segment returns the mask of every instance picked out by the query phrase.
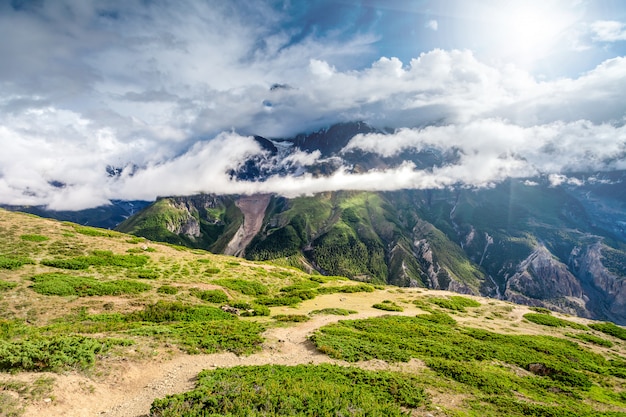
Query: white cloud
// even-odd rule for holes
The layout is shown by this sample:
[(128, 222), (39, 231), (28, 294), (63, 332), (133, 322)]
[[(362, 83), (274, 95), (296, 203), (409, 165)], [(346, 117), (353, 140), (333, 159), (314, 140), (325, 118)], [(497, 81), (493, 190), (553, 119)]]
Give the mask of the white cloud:
[(624, 22), (603, 20), (594, 22), (590, 26), (591, 30), (593, 34), (591, 38), (595, 41), (608, 42), (617, 42), (626, 40), (626, 25)]
[[(349, 188), (382, 189), (440, 187), (461, 182), (484, 186), (506, 177), (566, 171), (578, 168), (599, 169), (624, 169), (624, 123), (626, 116), (626, 57), (616, 57), (577, 77), (542, 81), (512, 66), (481, 62), (470, 50), (430, 50), (405, 63), (394, 57), (381, 57), (365, 68), (353, 69), (352, 61), (367, 52), (378, 39), (370, 33), (359, 33), (348, 39), (310, 35), (293, 43), (293, 32), (277, 29), (282, 15), (263, 2), (244, 2), (240, 9), (227, 2), (185, 2), (174, 5), (158, 1), (145, 8), (131, 2), (107, 3), (108, 12), (100, 2), (48, 1), (29, 14), (0, 5), (0, 55), (0, 203), (49, 205), (54, 208), (87, 208), (115, 198), (153, 198), (159, 195), (205, 192), (309, 192)], [(260, 152), (258, 144), (243, 134), (282, 137), (350, 120), (362, 120), (377, 127), (404, 128), (385, 138), (372, 135), (357, 138), (349, 145), (388, 156), (403, 149), (433, 146), (441, 150), (456, 146), (465, 152), (459, 164), (427, 172), (416, 171), (409, 163), (391, 171), (354, 174), (342, 169), (330, 178), (276, 178), (257, 184), (232, 182), (224, 172), (237, 166), (245, 157)], [(592, 25), (597, 40), (616, 41), (623, 37), (623, 23), (604, 21)], [(319, 154), (297, 153), (287, 162), (306, 166), (318, 162)], [(108, 177), (107, 167), (126, 168), (119, 178)], [(429, 29), (441, 29), (435, 20), (428, 23)], [(291, 87), (271, 90), (276, 82)]]
[(436, 20), (430, 20), (426, 23), (425, 27), (434, 31), (437, 31), (438, 29), (438, 21)]

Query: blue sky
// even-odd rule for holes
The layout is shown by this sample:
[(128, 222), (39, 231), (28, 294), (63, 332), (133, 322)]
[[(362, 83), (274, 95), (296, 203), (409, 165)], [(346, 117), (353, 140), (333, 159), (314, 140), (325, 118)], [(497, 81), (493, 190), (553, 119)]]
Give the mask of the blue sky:
[[(445, 187), (450, 185), (487, 186), (509, 177), (550, 176), (566, 182), (568, 173), (578, 170), (603, 171), (626, 168), (626, 99), (626, 2), (615, 0), (455, 0), (421, 1), (382, 0), (252, 1), (185, 0), (175, 1), (3, 0), (0, 9), (0, 204), (43, 204), (55, 209), (78, 209), (105, 204), (111, 199), (151, 199), (161, 195), (201, 192), (278, 192), (288, 195), (345, 188), (378, 189)], [(354, 138), (349, 147), (387, 155), (409, 148), (435, 147), (445, 150), (452, 147), (466, 152), (458, 164), (435, 172), (422, 172), (407, 164), (402, 170), (360, 175), (343, 172), (329, 178), (277, 178), (262, 184), (233, 183), (224, 173), (260, 150), (249, 134), (278, 138), (323, 128), (333, 123), (358, 120), (397, 131), (386, 138), (371, 136)], [(295, 155), (303, 165), (317, 162), (318, 154)], [(109, 177), (107, 167), (122, 169), (122, 176)]]

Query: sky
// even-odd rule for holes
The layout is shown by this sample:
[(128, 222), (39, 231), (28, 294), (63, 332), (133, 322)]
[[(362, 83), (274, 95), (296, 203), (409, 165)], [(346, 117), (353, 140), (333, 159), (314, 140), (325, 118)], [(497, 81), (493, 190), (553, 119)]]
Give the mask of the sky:
[[(132, 200), (179, 194), (276, 192), (287, 196), (342, 189), (386, 190), (410, 188), (486, 187), (508, 178), (547, 177), (560, 184), (576, 171), (597, 172), (626, 169), (626, 2), (619, 0), (229, 0), (118, 0), (0, 0), (0, 204), (44, 205), (53, 210), (76, 210), (108, 204), (112, 199)], [(394, 132), (388, 135), (359, 135), (351, 140), (344, 152), (356, 149), (389, 157), (408, 149), (459, 149), (462, 156), (455, 164), (421, 171), (408, 162), (394, 169), (356, 174), (344, 169), (329, 177), (276, 177), (262, 183), (237, 182), (225, 174), (262, 150), (250, 135), (283, 138), (349, 121), (360, 121)], [(304, 166), (318, 162), (319, 154), (296, 154)]]

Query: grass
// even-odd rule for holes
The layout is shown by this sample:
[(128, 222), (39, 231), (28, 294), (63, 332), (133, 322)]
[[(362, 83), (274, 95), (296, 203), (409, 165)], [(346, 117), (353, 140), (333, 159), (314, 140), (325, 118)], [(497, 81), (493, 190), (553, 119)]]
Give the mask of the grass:
[(25, 234), (20, 236), (21, 240), (25, 241), (34, 242), (43, 242), (49, 240), (49, 238), (45, 236), (36, 234)]
[(600, 346), (606, 347), (608, 348), (613, 347), (614, 343), (608, 340), (594, 335), (589, 333), (578, 333), (576, 334), (567, 334), (567, 336), (571, 337), (590, 343)]
[(310, 320), (310, 317), (306, 315), (296, 314), (280, 314), (278, 315), (272, 316), (273, 319), (280, 322), (305, 322)]
[(372, 306), (374, 308), (386, 311), (401, 312), (405, 310), (400, 306), (396, 304), (396, 303), (389, 300), (385, 300), (380, 303), (377, 303)]
[(16, 287), (17, 287), (18, 284), (14, 282), (2, 281), (0, 281), (0, 292), (10, 290)]
[(119, 280), (103, 281), (87, 276), (75, 276), (58, 273), (45, 273), (36, 275), (31, 278), (33, 282), (32, 289), (39, 294), (47, 295), (68, 296), (98, 296), (109, 295), (136, 294), (152, 289), (150, 285), (138, 281), (121, 279)]
[(204, 301), (215, 303), (224, 303), (228, 302), (229, 298), (226, 293), (222, 290), (202, 290), (195, 288), (190, 289), (190, 294)]
[(466, 297), (460, 296), (451, 296), (447, 298), (435, 297), (431, 297), (427, 300), (438, 306), (446, 309), (455, 311), (464, 312), (466, 307), (480, 307), (480, 303), (472, 299)]
[(622, 340), (626, 340), (626, 329), (625, 329), (610, 322), (605, 322), (601, 323), (595, 323), (588, 326), (593, 329), (615, 337)]
[(556, 327), (568, 327), (579, 330), (586, 330), (589, 328), (586, 326), (578, 323), (563, 319), (558, 318), (550, 315), (539, 313), (526, 313), (523, 317), (527, 320), (533, 323), (545, 326)]
[[(263, 340), (263, 331), (274, 337), (273, 327), (292, 326), (317, 314), (330, 314), (343, 321), (317, 330), (312, 338), (319, 351), (355, 364), (370, 357), (397, 363), (417, 359), (408, 365), (391, 366), (404, 374), (362, 370), (352, 367), (315, 366), (281, 367), (268, 366), (211, 371), (200, 377), (198, 390), (161, 400), (163, 407), (153, 410), (164, 415), (279, 415), (280, 410), (302, 416), (312, 409), (322, 415), (382, 415), (425, 414), (474, 417), (519, 416), (618, 416), (626, 407), (626, 370), (625, 345), (611, 336), (599, 337), (602, 328), (609, 334), (621, 335), (622, 327), (602, 323), (595, 331), (539, 325), (520, 319), (520, 308), (494, 301), (477, 303), (474, 298), (410, 289), (399, 291), (364, 283), (346, 282), (345, 278), (308, 275), (296, 269), (280, 267), (271, 262), (254, 263), (146, 241), (156, 252), (140, 251), (138, 239), (107, 231), (90, 235), (76, 232), (73, 225), (0, 212), (0, 259), (22, 259), (30, 262), (0, 269), (0, 283), (8, 292), (0, 293), (0, 359), (8, 372), (0, 381), (0, 413), (19, 412), (28, 404), (26, 388), (14, 384), (27, 377), (13, 374), (27, 369), (102, 375), (123, 356), (129, 361), (150, 358), (156, 364), (182, 352), (197, 353), (231, 352), (243, 356), (274, 345)], [(368, 311), (373, 303), (402, 306), (413, 301), (426, 313), (416, 317), (392, 316), (377, 319), (347, 320), (352, 313)], [(152, 285), (138, 293), (120, 291), (103, 299), (83, 295), (109, 293), (101, 288), (125, 281)], [(88, 264), (86, 269), (50, 269), (41, 260), (69, 260)], [(366, 212), (346, 204), (338, 215), (352, 225), (352, 217), (365, 218)], [(23, 240), (20, 236), (37, 233), (50, 239), (40, 244)], [(37, 286), (42, 293), (64, 292), (69, 286), (71, 296), (47, 297), (33, 291)], [(267, 306), (303, 304), (290, 314), (279, 314), (291, 309), (271, 309)], [(219, 392), (200, 389), (200, 383), (217, 384)], [(218, 308), (227, 303), (237, 310), (234, 315)], [(319, 295), (361, 292), (356, 297)], [(231, 285), (205, 291), (205, 285)], [(524, 335), (519, 332), (531, 328), (536, 335)], [(454, 314), (477, 306), (470, 314)], [(413, 395), (419, 398), (411, 402), (402, 398)], [(308, 407), (298, 414), (293, 407)], [(302, 236), (316, 231), (301, 229)], [(234, 402), (245, 409), (230, 408)], [(550, 314), (536, 309), (532, 313)]]
[(162, 294), (176, 295), (179, 291), (179, 288), (175, 286), (167, 285), (162, 285), (157, 289), (157, 293)]
[(68, 369), (85, 369), (94, 365), (97, 355), (105, 352), (112, 346), (110, 341), (80, 336), (56, 336), (52, 337), (37, 337), (28, 339), (13, 341), (0, 340), (0, 370), (5, 371), (23, 370), (28, 371), (58, 371)]
[(323, 314), (324, 315), (332, 315), (347, 316), (351, 314), (356, 314), (359, 312), (355, 310), (354, 310), (338, 308), (323, 308), (325, 309), (320, 309), (311, 311), (310, 314), (313, 315)]
[(234, 279), (222, 279), (214, 280), (213, 283), (235, 291), (237, 291), (245, 295), (249, 295), (253, 296), (260, 295), (264, 295), (269, 293), (269, 289), (264, 285), (260, 282), (233, 278)]
[[(523, 416), (526, 410), (536, 409), (539, 414), (529, 415), (600, 415), (590, 406), (581, 406), (580, 399), (587, 398), (591, 401), (591, 389), (598, 390), (607, 396), (612, 391), (611, 386), (596, 385), (593, 381), (606, 381), (606, 375), (624, 375), (624, 361), (609, 361), (600, 355), (564, 339), (548, 336), (506, 335), (473, 328), (458, 326), (450, 316), (442, 313), (419, 315), (415, 317), (390, 316), (360, 320), (345, 320), (322, 328), (311, 337), (318, 349), (334, 358), (352, 362), (374, 359), (380, 359), (391, 362), (405, 362), (412, 358), (422, 359), (436, 375), (460, 385), (458, 389), (474, 396), (473, 402), (478, 408), (486, 406), (495, 415)], [(526, 370), (525, 377), (511, 371), (511, 367)], [(613, 397), (622, 407), (626, 407), (626, 397), (617, 400)], [(514, 403), (512, 410), (507, 410), (504, 404)], [(542, 402), (541, 407), (534, 405), (538, 400)], [(521, 401), (516, 394), (522, 393)]]
[(34, 264), (35, 262), (31, 259), (27, 257), (21, 256), (14, 256), (0, 255), (0, 269), (14, 270), (19, 268), (27, 264)]
[(305, 365), (293, 366), (265, 365), (263, 366), (239, 367), (202, 372), (199, 376), (196, 388), (189, 392), (155, 400), (152, 405), (150, 415), (154, 417), (217, 415), (242, 416), (274, 416), (283, 415), (306, 416), (405, 416), (407, 409), (414, 409), (428, 402), (424, 389), (418, 386), (418, 378), (397, 373), (367, 371), (352, 367), (343, 367), (332, 365)]

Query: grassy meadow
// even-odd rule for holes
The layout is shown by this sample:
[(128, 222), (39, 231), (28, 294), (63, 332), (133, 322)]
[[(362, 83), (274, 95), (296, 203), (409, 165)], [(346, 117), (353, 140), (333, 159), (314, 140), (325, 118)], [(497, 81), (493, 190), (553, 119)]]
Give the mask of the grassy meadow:
[[(151, 416), (266, 416), (289, 415), (316, 416), (414, 415), (453, 416), (624, 416), (626, 412), (626, 328), (483, 298), (422, 289), (372, 285), (335, 277), (311, 275), (290, 267), (210, 254), (204, 251), (150, 241), (125, 234), (0, 210), (0, 416), (34, 415), (30, 412), (46, 400), (48, 415), (55, 415), (60, 387), (55, 376), (72, 373), (94, 381), (106, 380), (128, 363), (144, 367), (186, 355), (208, 355), (227, 352), (243, 357), (267, 354), (271, 363), (272, 330), (311, 326), (304, 344), (329, 362), (221, 367), (200, 372), (193, 389), (152, 401)], [(85, 388), (85, 395), (95, 398), (102, 393)]]

